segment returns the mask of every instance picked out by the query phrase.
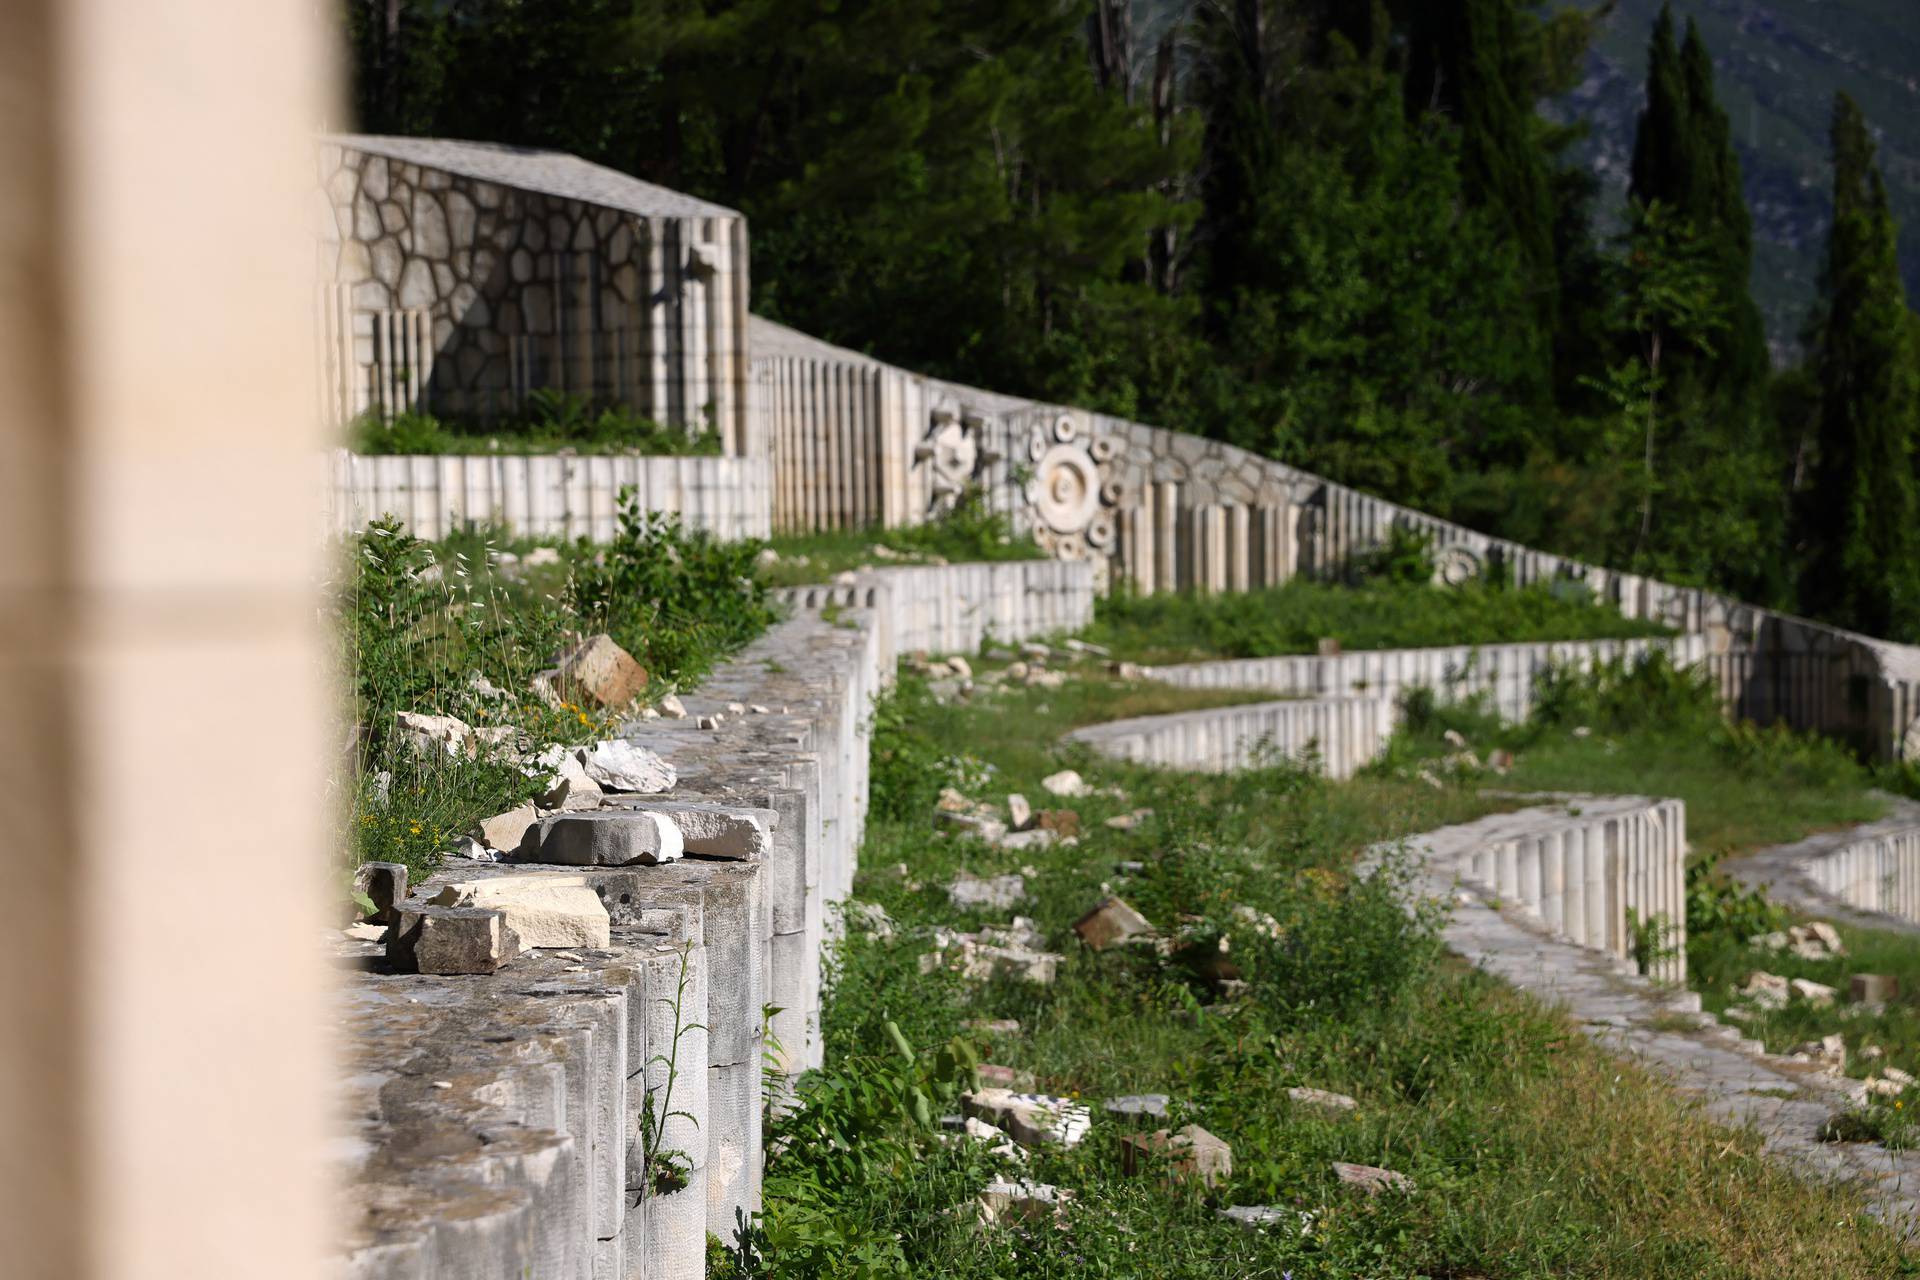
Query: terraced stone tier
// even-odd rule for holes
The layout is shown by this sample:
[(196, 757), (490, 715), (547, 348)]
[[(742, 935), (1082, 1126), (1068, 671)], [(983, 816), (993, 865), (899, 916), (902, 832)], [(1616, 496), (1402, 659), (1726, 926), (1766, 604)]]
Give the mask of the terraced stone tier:
[(1353, 652), (1330, 656), (1298, 655), (1208, 661), (1145, 667), (1144, 677), (1181, 687), (1253, 689), (1291, 696), (1316, 697), (1371, 695), (1393, 701), (1410, 688), (1424, 687), (1448, 702), (1484, 693), (1503, 720), (1519, 721), (1531, 713), (1536, 680), (1552, 668), (1589, 669), (1598, 663), (1663, 650), (1677, 666), (1688, 666), (1708, 657), (1708, 639), (1698, 634), (1663, 639), (1601, 640), (1453, 646)]
[[(986, 640), (1015, 641), (1086, 627), (1092, 620), (1097, 580), (1092, 563), (1049, 560), (1029, 560), (936, 566), (886, 566), (860, 570), (854, 583), (793, 587), (774, 592), (776, 598), (793, 609), (860, 608), (871, 610), (895, 652), (972, 653)], [(892, 606), (884, 610), (878, 606), (883, 596)]]
[(1075, 730), (1066, 737), (1108, 757), (1140, 763), (1211, 772), (1224, 772), (1256, 765), (1271, 753), (1295, 758), (1314, 751), (1327, 777), (1346, 780), (1383, 750), (1394, 728), (1394, 704), (1379, 697), (1361, 696), (1276, 701), (1112, 721)]
[(1864, 926), (1920, 935), (1920, 803), (1889, 795), (1890, 815), (1885, 819), (1836, 832), (1822, 833), (1725, 864), (1730, 874), (1781, 902), (1812, 914), (1836, 916)]
[[(656, 1279), (701, 1276), (707, 1232), (731, 1239), (737, 1214), (760, 1208), (764, 1077), (769, 1065), (783, 1077), (820, 1065), (819, 982), (828, 904), (847, 895), (866, 809), (868, 709), (894, 662), (883, 630), (858, 611), (836, 626), (811, 616), (781, 624), (712, 676), (681, 720), (635, 721), (627, 735), (672, 762), (680, 779), (674, 791), (633, 802), (697, 817), (708, 832), (682, 860), (653, 866), (567, 868), (597, 892), (611, 919), (609, 948), (535, 951), (488, 977), (445, 978), (383, 973), (378, 944), (341, 944), (344, 963), (359, 969), (341, 996), (351, 1134), (343, 1141), (352, 1229), (342, 1248), (345, 1274), (375, 1280)], [(681, 1154), (685, 1186), (648, 1193), (640, 1118), (649, 1106), (659, 1115), (672, 1059), (674, 1096), (658, 1149)], [(552, 872), (554, 867), (457, 863), (416, 890), (429, 898), (448, 883)], [(733, 714), (734, 704), (765, 706), (765, 714)], [(767, 1026), (766, 1006), (783, 1009)]]

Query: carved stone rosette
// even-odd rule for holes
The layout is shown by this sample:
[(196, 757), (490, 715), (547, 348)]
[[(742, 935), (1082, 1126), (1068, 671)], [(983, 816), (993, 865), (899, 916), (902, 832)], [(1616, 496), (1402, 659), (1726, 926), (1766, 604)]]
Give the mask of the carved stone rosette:
[(1484, 569), (1481, 556), (1469, 548), (1458, 545), (1448, 545), (1436, 549), (1433, 556), (1434, 566), (1433, 581), (1436, 585), (1459, 586), (1480, 577)]
[(1068, 560), (1107, 559), (1117, 539), (1117, 511), (1122, 487), (1114, 464), (1118, 451), (1112, 439), (1090, 437), (1069, 415), (1061, 414), (1035, 423), (1029, 430), (1028, 457), (1033, 472), (1026, 491), (1032, 517), (1032, 534), (1041, 547), (1057, 558)]

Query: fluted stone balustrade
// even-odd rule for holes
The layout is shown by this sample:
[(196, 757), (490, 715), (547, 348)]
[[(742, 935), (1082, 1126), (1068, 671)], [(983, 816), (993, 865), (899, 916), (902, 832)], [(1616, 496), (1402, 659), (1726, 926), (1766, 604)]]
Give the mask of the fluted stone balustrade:
[(1606, 661), (1635, 658), (1654, 651), (1665, 652), (1676, 666), (1689, 667), (1707, 658), (1707, 639), (1699, 634), (1671, 638), (1524, 643), (1363, 651), (1330, 656), (1296, 655), (1164, 665), (1145, 668), (1147, 678), (1186, 688), (1245, 689), (1308, 697), (1344, 695), (1381, 697), (1394, 702), (1408, 689), (1425, 687), (1448, 702), (1485, 694), (1491, 708), (1504, 719), (1517, 722), (1531, 713), (1538, 678), (1553, 669), (1586, 670)]
[[(685, 698), (689, 719), (634, 722), (626, 736), (673, 762), (680, 780), (673, 793), (623, 803), (694, 801), (757, 816), (771, 825), (769, 847), (760, 860), (689, 857), (655, 867), (565, 868), (594, 887), (613, 920), (610, 948), (533, 952), (485, 979), (356, 973), (345, 986), (346, 1111), (356, 1122), (348, 1158), (353, 1231), (343, 1250), (343, 1273), (372, 1280), (515, 1280), (530, 1275), (566, 1280), (700, 1277), (708, 1232), (731, 1240), (738, 1215), (760, 1207), (765, 1070), (785, 1078), (821, 1064), (820, 981), (828, 912), (849, 890), (866, 813), (869, 710), (895, 659), (871, 613), (854, 610), (837, 626), (807, 615), (779, 625)], [(649, 1104), (659, 1116), (671, 1058), (674, 1096), (658, 1149), (682, 1155), (686, 1185), (666, 1194), (645, 1194), (640, 1117)], [(419, 891), (429, 896), (447, 882), (557, 870), (519, 865), (453, 864)], [(765, 714), (731, 715), (729, 703), (764, 705)]]
[(336, 533), (350, 533), (383, 516), (397, 517), (415, 536), (434, 540), (475, 525), (495, 525), (522, 537), (611, 540), (617, 533), (620, 491), (631, 486), (642, 510), (678, 515), (686, 526), (728, 540), (769, 536), (769, 462), (763, 457), (448, 455), (442, 456), (360, 455), (339, 449), (329, 456), (328, 527)]
[(1506, 905), (1517, 905), (1538, 918), (1550, 931), (1578, 945), (1610, 955), (1624, 964), (1635, 963), (1635, 921), (1649, 927), (1646, 940), (1656, 944), (1648, 971), (1651, 977), (1678, 983), (1685, 980), (1685, 867), (1687, 850), (1684, 805), (1678, 800), (1625, 796), (1578, 797), (1555, 807), (1526, 809), (1416, 838), (1411, 844), (1430, 864), (1454, 866), (1463, 880)]
[(1799, 865), (1805, 876), (1825, 895), (1856, 910), (1888, 915), (1910, 922), (1920, 923), (1920, 823), (1910, 815), (1856, 830), (1854, 839), (1834, 849), (1802, 860)]
[[(1026, 560), (937, 566), (892, 566), (859, 570), (853, 584), (825, 584), (781, 589), (774, 597), (792, 610), (816, 611), (827, 607), (871, 609), (875, 625), (885, 630), (895, 652), (972, 653), (988, 640), (1016, 641), (1083, 628), (1092, 622), (1096, 592), (1093, 566), (1084, 562)], [(885, 611), (877, 606), (882, 597), (891, 603)]]
[(1277, 701), (1118, 720), (1076, 729), (1066, 737), (1108, 757), (1137, 763), (1213, 772), (1225, 772), (1259, 765), (1277, 755), (1299, 760), (1311, 754), (1327, 777), (1344, 780), (1380, 754), (1394, 730), (1394, 704), (1373, 696)]

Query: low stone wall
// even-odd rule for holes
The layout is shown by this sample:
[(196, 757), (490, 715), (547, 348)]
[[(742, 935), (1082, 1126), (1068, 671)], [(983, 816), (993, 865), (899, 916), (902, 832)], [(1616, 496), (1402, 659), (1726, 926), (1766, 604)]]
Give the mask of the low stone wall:
[(1066, 737), (1106, 756), (1138, 763), (1221, 773), (1256, 765), (1270, 752), (1293, 758), (1316, 752), (1321, 769), (1332, 779), (1346, 779), (1379, 755), (1394, 729), (1393, 703), (1370, 696), (1279, 701), (1118, 720), (1076, 729)]
[(1306, 697), (1374, 695), (1394, 703), (1406, 689), (1424, 686), (1449, 702), (1483, 694), (1503, 720), (1523, 720), (1532, 709), (1536, 680), (1553, 667), (1590, 668), (1597, 663), (1662, 650), (1681, 668), (1700, 663), (1709, 655), (1705, 636), (1691, 635), (1670, 638), (1526, 643), (1352, 652), (1334, 656), (1296, 655), (1146, 667), (1147, 678), (1188, 688), (1255, 689)]
[(329, 458), (327, 526), (336, 533), (351, 533), (384, 514), (398, 517), (415, 536), (434, 540), (474, 524), (494, 523), (522, 536), (610, 540), (616, 533), (620, 490), (632, 486), (644, 510), (678, 514), (686, 525), (728, 540), (770, 536), (769, 461), (763, 457), (488, 455), (363, 455), (336, 449)]
[(1408, 846), (1431, 867), (1451, 868), (1461, 879), (1506, 906), (1519, 908), (1555, 935), (1631, 966), (1633, 962), (1632, 918), (1664, 921), (1663, 948), (1671, 952), (1652, 964), (1649, 977), (1677, 983), (1685, 981), (1685, 866), (1687, 850), (1684, 804), (1677, 800), (1628, 796), (1580, 797), (1552, 807), (1526, 809), (1415, 837)]
[(775, 593), (776, 599), (795, 610), (814, 611), (829, 607), (870, 609), (896, 652), (972, 653), (988, 640), (1011, 642), (1085, 627), (1094, 619), (1095, 569), (1090, 563), (1049, 560), (1026, 560), (937, 566), (894, 566), (860, 570), (854, 583), (787, 588)]
[[(884, 631), (859, 612), (844, 627), (806, 616), (781, 624), (685, 698), (689, 719), (638, 722), (627, 736), (674, 763), (678, 787), (647, 802), (706, 801), (771, 823), (770, 849), (757, 861), (686, 859), (651, 867), (567, 868), (595, 889), (613, 920), (610, 948), (532, 951), (491, 977), (450, 978), (383, 973), (377, 944), (343, 944), (343, 962), (362, 969), (344, 985), (343, 1029), (351, 1225), (340, 1270), (367, 1280), (614, 1280), (700, 1277), (708, 1231), (731, 1240), (737, 1214), (759, 1209), (764, 1071), (791, 1074), (820, 1065), (820, 973), (829, 907), (848, 893), (866, 810), (868, 708), (894, 665)], [(660, 1149), (685, 1155), (687, 1185), (666, 1195), (643, 1192), (640, 1116), (666, 1085), (669, 1055), (678, 1075)], [(561, 868), (461, 863), (424, 886), (426, 896), (448, 881), (518, 876)], [(731, 714), (729, 703), (758, 703), (765, 714)], [(766, 1006), (782, 1010), (763, 1027)]]
[(1909, 811), (1887, 821), (1856, 829), (1847, 842), (1799, 861), (1799, 869), (1820, 892), (1858, 911), (1888, 915), (1907, 922), (1920, 923), (1920, 820)]

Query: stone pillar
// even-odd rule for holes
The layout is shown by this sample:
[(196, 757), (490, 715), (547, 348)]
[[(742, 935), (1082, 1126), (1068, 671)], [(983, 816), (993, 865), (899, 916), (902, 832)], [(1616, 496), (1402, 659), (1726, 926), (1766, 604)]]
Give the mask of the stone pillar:
[(323, 501), (311, 191), (327, 61), (313, 5), (286, 0), (125, 5), (108, 0), (20, 0), (0, 7), (0, 166), (0, 386), (0, 858), (9, 882), (9, 940), (18, 971), (0, 993), (0, 1267), (11, 1280), (122, 1280), (224, 1276), (316, 1277), (327, 1237), (325, 970), (320, 949), (328, 825), (322, 813), (327, 712), (315, 601)]

